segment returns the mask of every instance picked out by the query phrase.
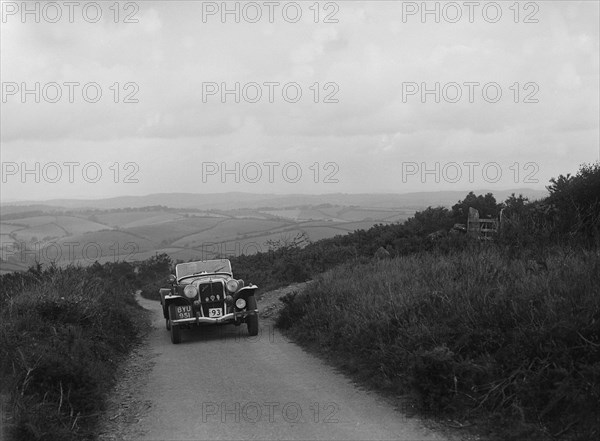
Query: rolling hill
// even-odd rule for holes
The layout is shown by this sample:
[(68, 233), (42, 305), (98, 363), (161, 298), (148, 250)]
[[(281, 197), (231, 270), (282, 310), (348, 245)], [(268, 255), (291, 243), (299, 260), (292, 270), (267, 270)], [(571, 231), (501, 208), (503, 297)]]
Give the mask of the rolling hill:
[[(0, 220), (0, 237), (1, 243), (0, 272), (23, 270), (35, 262), (47, 264), (53, 261), (60, 265), (75, 263), (87, 265), (97, 261), (102, 262), (123, 260), (132, 261), (142, 260), (159, 253), (168, 253), (174, 260), (208, 259), (221, 255), (251, 254), (268, 250), (268, 241), (275, 241), (304, 234), (312, 241), (371, 227), (376, 224), (386, 224), (404, 221), (418, 210), (437, 205), (451, 206), (465, 196), (465, 192), (437, 192), (433, 193), (388, 194), (271, 195), (237, 193), (215, 194), (166, 194), (142, 196), (129, 196), (99, 200), (55, 200), (44, 202), (26, 202), (3, 204)], [(544, 192), (525, 189), (498, 192), (495, 199), (502, 201), (512, 193), (521, 193), (533, 199), (544, 197)]]

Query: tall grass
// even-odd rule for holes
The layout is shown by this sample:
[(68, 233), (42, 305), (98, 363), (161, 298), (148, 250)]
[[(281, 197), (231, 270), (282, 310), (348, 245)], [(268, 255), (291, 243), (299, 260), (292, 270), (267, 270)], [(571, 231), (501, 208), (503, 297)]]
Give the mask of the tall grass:
[(598, 439), (600, 432), (600, 260), (598, 253), (562, 249), (548, 254), (544, 261), (510, 259), (492, 245), (473, 252), (465, 250), (447, 255), (423, 253), (360, 265), (343, 265), (318, 277), (308, 293), (288, 295), (278, 323), (297, 339), (335, 357), (349, 371), (384, 388), (416, 395), (424, 410), (463, 415), (497, 416), (504, 424), (502, 439), (533, 439), (554, 436), (580, 440)]
[(143, 323), (143, 313), (132, 294), (132, 268), (118, 268), (114, 263), (86, 268), (72, 267), (64, 268), (32, 269), (27, 274), (4, 276), (0, 304), (0, 375), (2, 379), (2, 393), (9, 396), (8, 416), (10, 435), (17, 440), (75, 440), (93, 438), (94, 422), (102, 407), (107, 390), (114, 380), (114, 371), (119, 360), (133, 344)]

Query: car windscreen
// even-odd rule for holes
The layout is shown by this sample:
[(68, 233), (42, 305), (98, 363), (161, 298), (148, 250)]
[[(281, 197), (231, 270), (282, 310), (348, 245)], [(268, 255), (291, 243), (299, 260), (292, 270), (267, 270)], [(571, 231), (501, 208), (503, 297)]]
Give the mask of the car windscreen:
[(206, 273), (225, 273), (232, 274), (231, 264), (228, 259), (219, 259), (217, 260), (212, 260), (191, 262), (179, 264), (176, 267), (176, 276), (178, 280), (185, 276)]

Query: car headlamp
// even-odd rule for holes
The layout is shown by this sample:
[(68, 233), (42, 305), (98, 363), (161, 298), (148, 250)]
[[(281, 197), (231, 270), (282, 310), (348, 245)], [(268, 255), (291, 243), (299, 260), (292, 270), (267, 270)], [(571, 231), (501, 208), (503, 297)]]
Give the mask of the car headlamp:
[(229, 292), (234, 293), (238, 290), (239, 286), (239, 285), (238, 281), (234, 279), (229, 279), (226, 284), (226, 288)]
[(186, 285), (183, 291), (184, 295), (188, 298), (194, 298), (198, 293), (198, 291), (196, 287), (192, 285)]
[(246, 304), (246, 303), (245, 299), (241, 298), (238, 298), (235, 303), (235, 304), (238, 309), (242, 309), (245, 308)]

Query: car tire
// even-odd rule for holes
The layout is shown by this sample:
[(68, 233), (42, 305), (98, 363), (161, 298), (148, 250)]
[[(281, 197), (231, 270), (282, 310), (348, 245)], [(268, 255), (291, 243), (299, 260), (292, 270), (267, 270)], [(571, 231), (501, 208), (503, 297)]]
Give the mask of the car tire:
[(166, 318), (165, 321), (166, 328), (169, 332), (171, 330), (171, 326), (169, 318)]
[[(258, 323), (258, 314), (254, 314), (247, 317), (246, 320), (249, 336), (257, 336), (259, 328)], [(247, 310), (253, 310), (257, 309), (256, 300), (254, 296), (249, 296), (247, 299)]]
[(171, 342), (174, 344), (179, 344), (181, 341), (181, 331), (179, 326), (172, 325), (170, 330), (171, 336)]
[(169, 308), (169, 317), (168, 321), (170, 328), (170, 335), (172, 344), (179, 344), (181, 341), (181, 331), (180, 327), (171, 323), (171, 321), (173, 314), (172, 310), (173, 312), (174, 304), (173, 306)]

